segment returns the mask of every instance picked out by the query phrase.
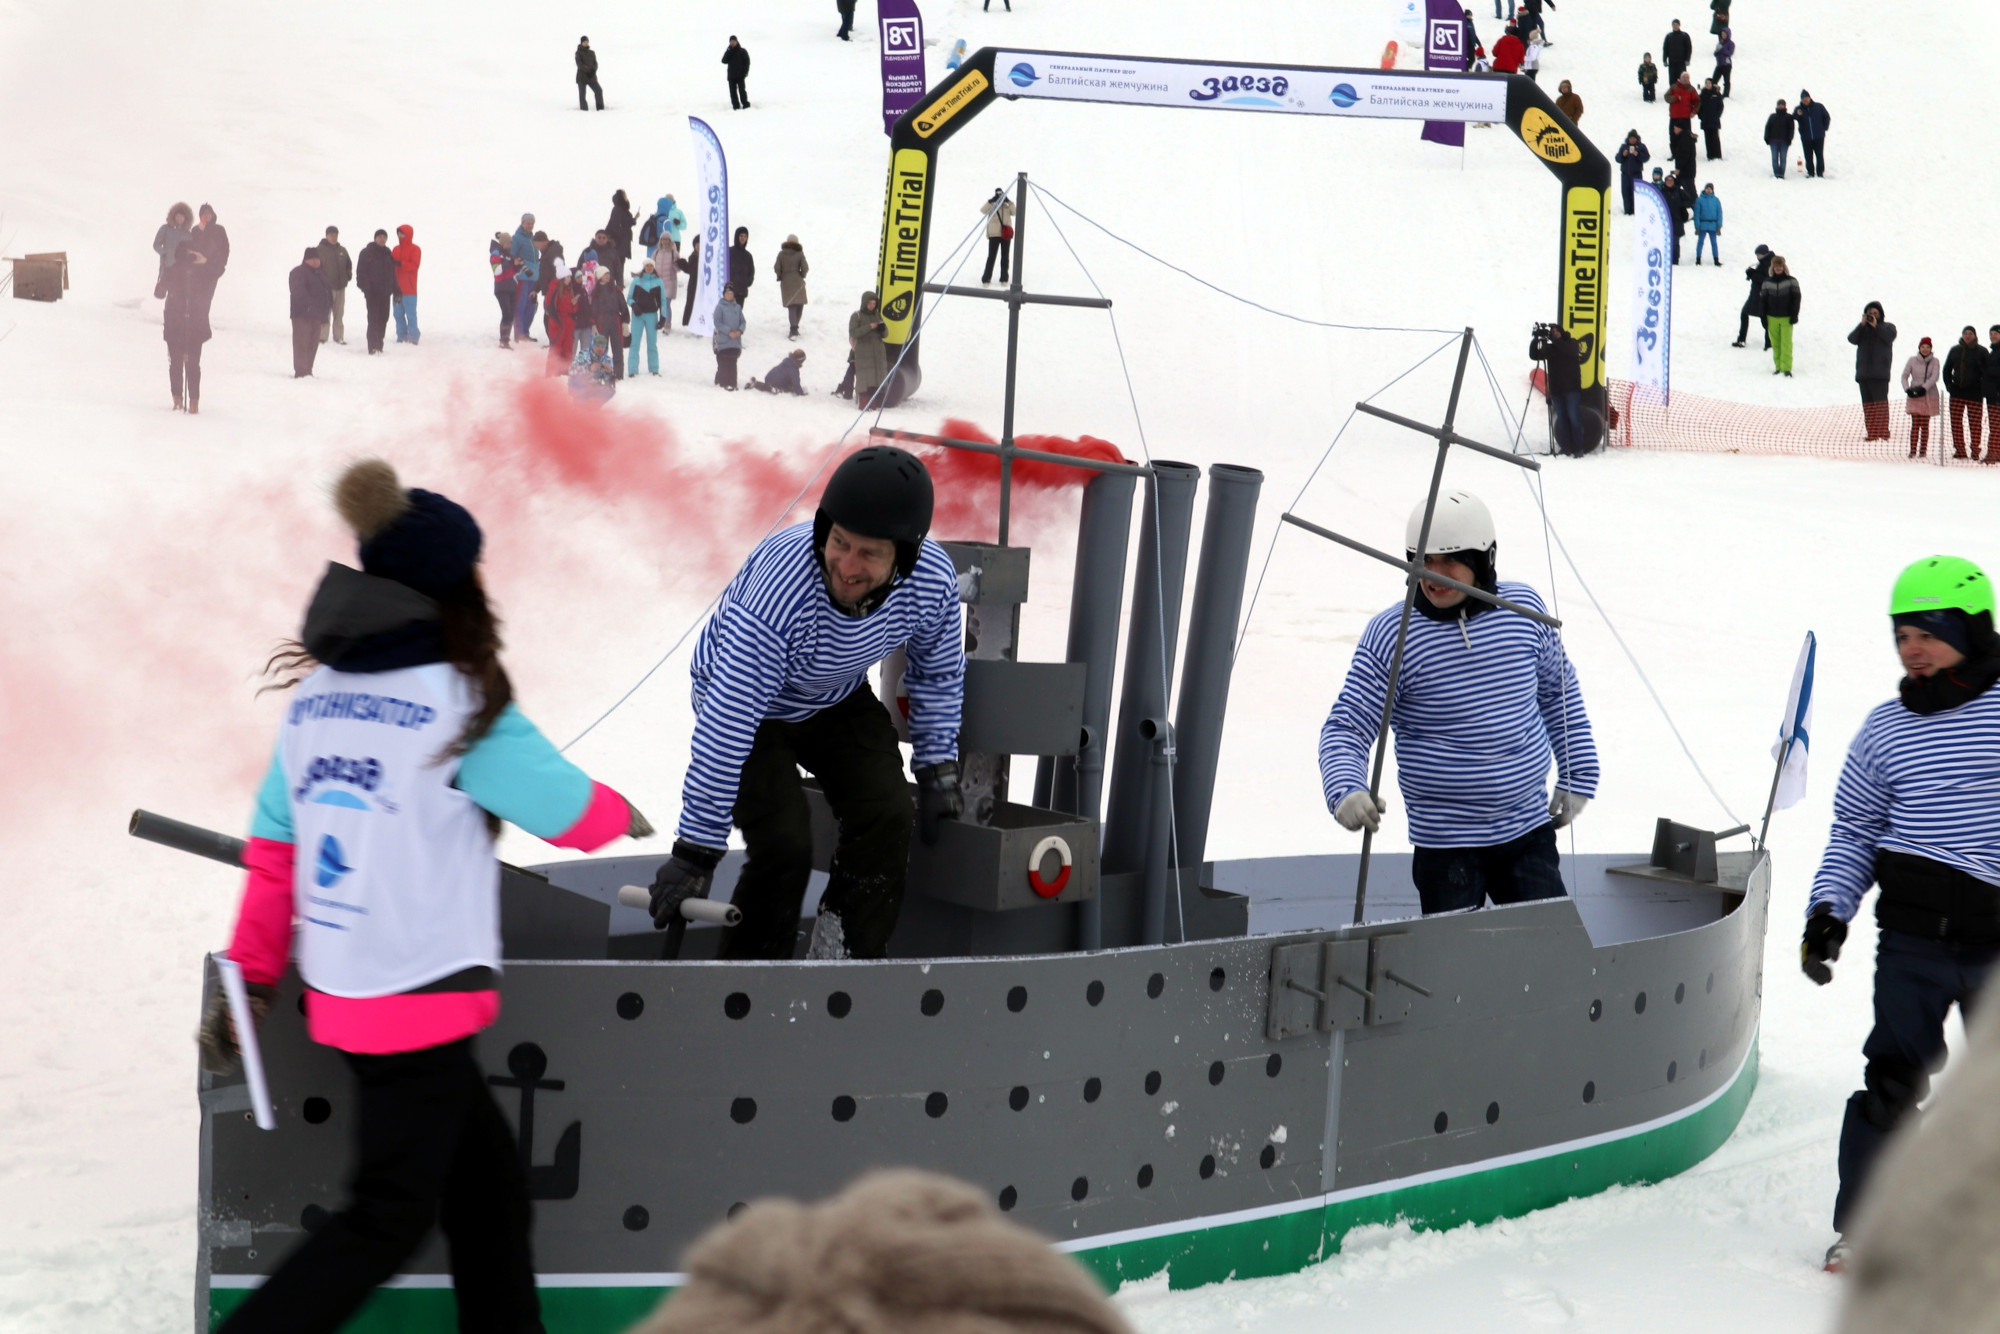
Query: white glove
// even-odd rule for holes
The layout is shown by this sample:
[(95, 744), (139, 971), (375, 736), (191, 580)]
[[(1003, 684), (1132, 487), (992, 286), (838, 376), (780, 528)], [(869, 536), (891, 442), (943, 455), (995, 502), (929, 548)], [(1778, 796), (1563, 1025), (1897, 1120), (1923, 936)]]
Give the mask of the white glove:
[(1584, 811), (1590, 799), (1556, 787), (1552, 794), (1548, 807), (1553, 829), (1560, 829), (1572, 823)]
[(1374, 798), (1365, 790), (1357, 790), (1343, 798), (1334, 809), (1335, 818), (1342, 826), (1351, 831), (1359, 831), (1365, 826), (1370, 833), (1378, 832), (1382, 816), (1387, 808), (1386, 797)]

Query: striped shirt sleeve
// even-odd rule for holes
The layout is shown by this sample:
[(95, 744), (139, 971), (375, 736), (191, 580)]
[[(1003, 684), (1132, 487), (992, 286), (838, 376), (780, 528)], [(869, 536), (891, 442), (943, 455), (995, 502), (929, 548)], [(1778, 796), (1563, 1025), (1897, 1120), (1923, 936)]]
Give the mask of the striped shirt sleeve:
[[(911, 707), (909, 723), (913, 746), (913, 764), (919, 767), (957, 759), (965, 674), (964, 632), (954, 577), (934, 587), (926, 586), (931, 605), (922, 624), (906, 643), (908, 667), (905, 676)], [(928, 542), (924, 550), (927, 561), (934, 553), (949, 571), (949, 558)]]
[(1842, 921), (1852, 920), (1875, 878), (1874, 865), (1877, 851), (1890, 831), (1893, 793), (1879, 769), (1873, 747), (1874, 717), (1869, 718), (1850, 746), (1834, 795), (1834, 814), (1827, 847), (1812, 886), (1807, 909), (1808, 916), (1824, 904)]
[(1590, 724), (1585, 711), (1578, 676), (1555, 629), (1540, 626), (1540, 649), (1537, 656), (1538, 678), (1537, 701), (1557, 763), (1557, 785), (1565, 791), (1588, 798), (1596, 796), (1600, 777), (1599, 761)]
[(741, 774), (759, 727), (784, 683), (786, 646), (776, 631), (732, 601), (718, 612), (706, 680), (699, 694), (689, 765), (684, 782), (678, 837), (712, 848), (726, 848)]
[(1387, 689), (1388, 665), (1382, 657), (1376, 635), (1364, 632), (1341, 690), (1322, 729), (1318, 748), (1324, 798), (1330, 812), (1347, 794), (1368, 789), (1368, 755), (1377, 737)]

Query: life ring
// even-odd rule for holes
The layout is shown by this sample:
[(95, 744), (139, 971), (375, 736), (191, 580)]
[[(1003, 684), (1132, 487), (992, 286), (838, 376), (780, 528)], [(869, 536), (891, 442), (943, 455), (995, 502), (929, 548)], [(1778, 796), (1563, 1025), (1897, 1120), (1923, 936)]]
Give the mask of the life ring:
[[(1029, 858), (1027, 872), (1030, 886), (1038, 896), (1048, 899), (1056, 898), (1065, 888), (1070, 878), (1073, 858), (1070, 846), (1059, 836), (1049, 835), (1036, 844)], [(1039, 868), (1045, 855), (1053, 850), (1060, 856), (1061, 868), (1053, 880), (1046, 880), (1041, 876)]]

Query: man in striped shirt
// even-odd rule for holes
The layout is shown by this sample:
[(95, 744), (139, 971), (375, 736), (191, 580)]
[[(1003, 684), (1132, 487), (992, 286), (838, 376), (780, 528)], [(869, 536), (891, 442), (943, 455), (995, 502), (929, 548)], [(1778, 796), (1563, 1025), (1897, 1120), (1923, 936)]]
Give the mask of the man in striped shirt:
[[(1939, 556), (1911, 564), (1895, 582), (1890, 610), (1904, 675), (1897, 698), (1875, 707), (1852, 742), (1837, 787), (1828, 846), (1812, 887), (1801, 951), (1802, 968), (1816, 984), (1827, 984), (1858, 905), (1872, 884), (1881, 886), (1875, 910), (1880, 928), (1874, 984), (1874, 1026), (1864, 1043), (1865, 1084), (1846, 1105), (1839, 1151), (1840, 1184), (1833, 1217), (1836, 1232), (1847, 1232), (1873, 1162), (1896, 1125), (1928, 1093), (1929, 1073), (1945, 1055), (1944, 1022), (1953, 1003), (1964, 1007), (1978, 992), (2000, 951), (2000, 690), (2000, 642), (1993, 627), (1995, 599), (1989, 578), (1969, 560)], [(1844, 1238), (1827, 1251), (1827, 1269), (1841, 1270), (1847, 1257)]]
[[(1575, 672), (1555, 630), (1441, 584), (1420, 582), (1391, 713), (1400, 786), (1408, 806), (1414, 878), (1425, 914), (1563, 896), (1555, 832), (1578, 816), (1598, 786), (1598, 759)], [(1368, 792), (1370, 754), (1379, 727), (1402, 610), (1399, 603), (1374, 617), (1362, 636), (1345, 682), (1321, 732), (1319, 754), (1325, 800), (1337, 819), (1348, 830), (1377, 829), (1387, 803)], [(1497, 546), (1491, 515), (1477, 497), (1462, 491), (1440, 496), (1423, 559), (1426, 568), (1538, 610), (1543, 603), (1527, 584), (1497, 581), (1494, 562)], [(1421, 503), (1410, 517), (1405, 544), (1415, 562), (1424, 513)], [(1559, 783), (1551, 797), (1544, 783), (1553, 754)]]
[[(913, 823), (932, 844), (940, 821), (961, 814), (957, 750), (966, 659), (956, 573), (950, 556), (927, 536), (933, 509), (932, 481), (918, 458), (892, 446), (868, 446), (844, 461), (830, 479), (814, 521), (777, 532), (758, 544), (727, 589), (699, 641), (691, 666), (696, 723), (673, 856), (654, 880), (651, 905), (656, 926), (667, 927), (689, 896), (705, 896), (733, 823), (742, 831), (748, 855), (732, 897), (744, 920), (725, 933), (720, 951), (725, 958), (788, 959), (794, 956), (801, 905), (812, 867), (811, 827), (799, 767), (817, 776), (839, 825), (839, 839), (808, 957), (882, 958), (900, 912)], [(909, 718), (920, 807), (913, 813), (894, 724), (865, 679), (869, 670), (896, 648), (906, 649)]]

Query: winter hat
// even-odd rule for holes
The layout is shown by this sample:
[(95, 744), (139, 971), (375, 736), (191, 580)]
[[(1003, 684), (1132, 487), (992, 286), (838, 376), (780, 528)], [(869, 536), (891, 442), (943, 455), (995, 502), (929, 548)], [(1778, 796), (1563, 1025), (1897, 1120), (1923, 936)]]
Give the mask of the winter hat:
[(316, 246), (310, 246), (305, 248), (303, 255), (303, 259), (308, 261), (320, 259), (319, 251)]
[(1899, 613), (1892, 616), (1892, 627), (1912, 626), (1948, 643), (1962, 655), (1973, 656), (1974, 630), (1972, 620), (1963, 610), (1956, 608), (1944, 608), (1935, 610)]
[(206, 202), (199, 206), (199, 213), (201, 217), (210, 220), (215, 220), (217, 216), (212, 206)]
[(1929, 348), (1933, 346), (1932, 339), (1923, 336), (1920, 340), (1918, 345), (1920, 349)]
[(363, 572), (398, 582), (433, 597), (445, 593), (471, 577), (481, 554), (483, 535), (469, 511), (440, 494), (420, 489), (403, 489), (393, 467), (381, 459), (368, 459), (351, 465), (337, 483), (334, 494), (336, 509), (357, 535)]
[(1759, 244), (1755, 249), (1754, 253), (1760, 256), (1771, 254), (1770, 249), (1767, 245)]
[(800, 243), (796, 234), (791, 234), (786, 237), (784, 244), (786, 246), (798, 246)]
[(570, 277), (571, 271), (564, 260), (560, 257), (555, 260), (555, 275), (560, 280), (565, 280)]
[(684, 1334), (725, 1328), (741, 1334), (1129, 1334), (1129, 1326), (1086, 1270), (1030, 1230), (1004, 1219), (981, 1191), (946, 1177), (907, 1169), (869, 1173), (833, 1199), (810, 1205), (775, 1199), (758, 1201), (696, 1242), (682, 1262), (689, 1279), (634, 1334)]

